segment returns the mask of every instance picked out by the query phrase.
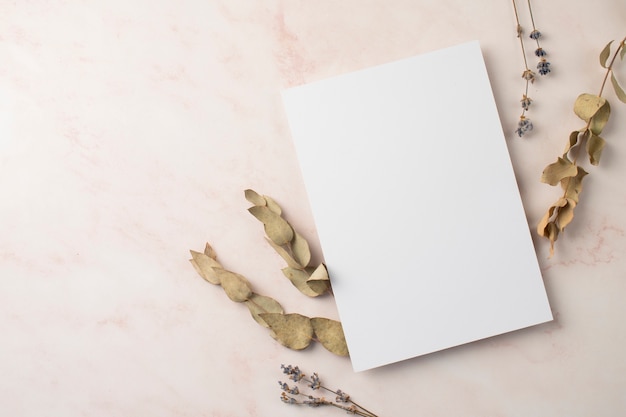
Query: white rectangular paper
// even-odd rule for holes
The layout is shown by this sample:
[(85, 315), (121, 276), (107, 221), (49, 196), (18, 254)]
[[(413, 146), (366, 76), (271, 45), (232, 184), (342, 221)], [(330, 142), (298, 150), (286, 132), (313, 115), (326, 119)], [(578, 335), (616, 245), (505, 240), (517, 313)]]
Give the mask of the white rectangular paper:
[(282, 95), (348, 345), (354, 371), (361, 371), (552, 320), (552, 316), (479, 45), (476, 41), (289, 89)]

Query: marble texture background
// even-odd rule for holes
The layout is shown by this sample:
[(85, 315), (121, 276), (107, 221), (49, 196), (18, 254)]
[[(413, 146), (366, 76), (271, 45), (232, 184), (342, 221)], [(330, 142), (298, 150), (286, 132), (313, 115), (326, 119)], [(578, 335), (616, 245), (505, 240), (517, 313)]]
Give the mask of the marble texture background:
[[(13, 417), (52, 416), (301, 416), (341, 413), (335, 410), (295, 409), (279, 402), (280, 363), (297, 364), (383, 416), (614, 416), (626, 414), (626, 302), (626, 194), (623, 183), (626, 171), (626, 107), (608, 90), (613, 113), (604, 135), (608, 142), (601, 165), (590, 170), (575, 221), (557, 243), (557, 254), (549, 260), (547, 243), (537, 238), (534, 227), (560, 191), (537, 181), (543, 168), (561, 152), (570, 131), (582, 126), (571, 109), (577, 94), (598, 91), (604, 74), (596, 56), (608, 41), (625, 37), (626, 5), (622, 0), (534, 2), (533, 9), (554, 72), (532, 85), (534, 134), (521, 140), (514, 135), (523, 88), (522, 61), (510, 2), (445, 0), (246, 1), (152, 0), (26, 0), (0, 3), (0, 371), (0, 412)], [(320, 250), (281, 103), (281, 89), (463, 42), (480, 39), (553, 312), (554, 322), (365, 372), (353, 373), (349, 362), (315, 346), (299, 353), (281, 347), (250, 319), (247, 309), (228, 300), (221, 290), (204, 282), (188, 263), (188, 249), (200, 250), (211, 241), (223, 265), (250, 278), (258, 292), (276, 297), (289, 312), (338, 318), (333, 299), (305, 300), (281, 276), (282, 262), (264, 242), (262, 229), (246, 211), (243, 189), (252, 188), (274, 197), (284, 208), (288, 219), (311, 241), (320, 261)], [(617, 77), (626, 85), (626, 61), (616, 68)], [(519, 2), (523, 25), (530, 26), (525, 3)]]

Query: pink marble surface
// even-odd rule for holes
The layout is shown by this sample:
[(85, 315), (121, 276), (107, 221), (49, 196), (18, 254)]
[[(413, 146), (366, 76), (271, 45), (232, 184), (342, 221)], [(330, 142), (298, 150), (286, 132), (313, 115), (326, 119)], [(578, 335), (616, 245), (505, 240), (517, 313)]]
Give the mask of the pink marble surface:
[[(547, 260), (547, 243), (535, 238), (537, 252), (556, 321), (551, 323), (362, 373), (353, 373), (348, 359), (335, 357), (318, 346), (297, 353), (281, 347), (250, 319), (246, 308), (228, 301), (220, 289), (203, 282), (188, 263), (188, 251), (211, 241), (223, 265), (248, 277), (259, 292), (277, 297), (288, 311), (337, 318), (333, 299), (303, 300), (279, 274), (282, 262), (264, 242), (261, 228), (247, 212), (242, 190), (250, 187), (275, 198), (298, 229), (313, 242), (317, 241), (283, 111), (279, 91), (292, 86), (478, 38), (481, 42), (531, 229), (559, 192), (537, 181), (543, 168), (561, 152), (570, 131), (582, 125), (570, 109), (578, 93), (598, 91), (603, 75), (596, 56), (608, 40), (625, 37), (626, 6), (622, 0), (534, 2), (535, 14), (554, 72), (531, 87), (535, 133), (522, 141), (513, 135), (522, 88), (522, 63), (509, 2), (431, 1), (172, 1), (31, 1), (0, 3), (0, 335), (0, 412), (8, 416), (257, 416), (330, 415), (341, 411), (292, 408), (279, 402), (280, 363), (291, 363), (318, 373), (333, 387), (340, 387), (382, 416), (618, 416), (626, 411), (626, 302), (626, 195), (623, 184), (626, 172), (626, 108), (609, 93), (614, 112), (604, 134), (609, 142), (601, 166), (591, 169), (575, 222), (557, 244), (557, 255)], [(626, 66), (620, 66), (617, 75), (626, 84)]]

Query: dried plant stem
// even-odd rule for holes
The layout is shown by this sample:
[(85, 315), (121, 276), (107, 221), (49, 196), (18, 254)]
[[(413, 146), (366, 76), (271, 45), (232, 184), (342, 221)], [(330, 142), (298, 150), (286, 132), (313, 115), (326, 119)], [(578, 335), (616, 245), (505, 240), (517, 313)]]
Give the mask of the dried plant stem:
[(626, 38), (622, 39), (611, 60), (608, 66), (607, 65), (607, 70), (600, 89), (598, 96), (601, 97), (605, 86), (609, 76), (612, 70), (613, 66), (614, 63), (621, 50), (626, 47)]
[[(536, 27), (533, 14), (530, 0), (527, 0), (528, 7), (532, 25), (533, 29), (533, 31), (537, 31)], [(538, 48), (540, 48), (540, 46), (538, 38), (535, 40)]]

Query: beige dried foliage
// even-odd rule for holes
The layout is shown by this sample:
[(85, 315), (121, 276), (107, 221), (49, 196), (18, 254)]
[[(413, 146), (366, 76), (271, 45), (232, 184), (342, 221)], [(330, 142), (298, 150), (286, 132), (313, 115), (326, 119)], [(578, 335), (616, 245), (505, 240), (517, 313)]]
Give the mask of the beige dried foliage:
[(293, 230), (289, 224), (278, 214), (273, 211), (266, 206), (253, 206), (248, 209), (249, 212), (264, 224), (265, 231), (268, 237), (277, 245), (282, 246), (292, 241), (294, 235)]
[[(228, 297), (233, 301), (246, 304), (254, 320), (260, 325), (270, 329), (272, 337), (285, 346), (298, 350), (306, 348), (313, 340), (317, 340), (330, 351), (339, 355), (347, 355), (347, 347), (341, 324), (333, 320), (322, 318), (311, 318), (295, 313), (286, 314), (279, 302), (270, 297), (255, 293), (249, 281), (240, 274), (224, 269), (217, 259), (217, 254), (207, 242), (204, 252), (190, 251), (192, 256), (191, 263), (202, 278), (215, 285), (221, 285)], [(314, 297), (330, 291), (330, 282), (325, 264), (315, 267), (309, 266), (312, 255), (307, 241), (285, 220), (281, 217), (282, 211), (279, 205), (271, 198), (249, 189), (244, 192), (245, 198), (254, 205), (248, 211), (264, 224), (268, 242), (287, 263), (287, 267), (283, 269), (283, 273), (303, 294)], [(313, 329), (314, 325), (317, 333)]]
[(541, 181), (554, 186), (560, 184), (563, 191), (562, 196), (548, 209), (537, 226), (537, 231), (540, 236), (547, 238), (550, 242), (550, 256), (554, 255), (554, 246), (559, 236), (574, 219), (574, 212), (579, 200), (582, 189), (582, 181), (588, 173), (578, 163), (580, 149), (584, 146), (591, 165), (598, 165), (606, 143), (605, 139), (600, 136), (610, 117), (611, 109), (609, 102), (602, 95), (603, 90), (610, 75), (615, 93), (620, 100), (626, 103), (626, 95), (617, 81), (613, 72), (613, 66), (617, 57), (624, 58), (626, 47), (624, 37), (610, 60), (612, 40), (600, 52), (599, 60), (602, 67), (607, 69), (600, 91), (597, 95), (586, 93), (579, 95), (574, 104), (574, 111), (577, 116), (586, 122), (586, 126), (579, 130), (571, 132), (563, 155), (555, 162), (547, 166), (542, 173)]
[(204, 279), (212, 284), (216, 285), (220, 285), (220, 281), (219, 277), (215, 274), (214, 268), (221, 268), (221, 265), (213, 258), (203, 253), (191, 250), (190, 251), (192, 258), (190, 261), (196, 270)]
[(273, 313), (265, 313), (260, 315), (263, 320), (267, 323), (272, 331), (271, 336), (284, 346), (296, 350), (302, 350), (309, 346), (314, 334), (310, 318), (296, 313), (287, 314)]
[(300, 292), (310, 297), (315, 297), (321, 295), (311, 287), (308, 282), (310, 276), (305, 270), (291, 267), (287, 267), (282, 269), (283, 273)]
[(349, 354), (347, 345), (341, 323), (339, 321), (323, 318), (316, 317), (311, 319), (311, 323), (315, 334), (315, 338), (328, 350), (333, 353), (342, 356), (348, 356)]
[(252, 294), (251, 286), (247, 279), (241, 275), (224, 269), (217, 269), (216, 267), (215, 271), (227, 296), (233, 301), (238, 302), (245, 302)]
[(253, 318), (258, 323), (264, 327), (269, 327), (269, 324), (262, 319), (261, 314), (270, 313), (282, 314), (284, 311), (281, 305), (273, 298), (253, 293), (245, 302), (248, 307)]

